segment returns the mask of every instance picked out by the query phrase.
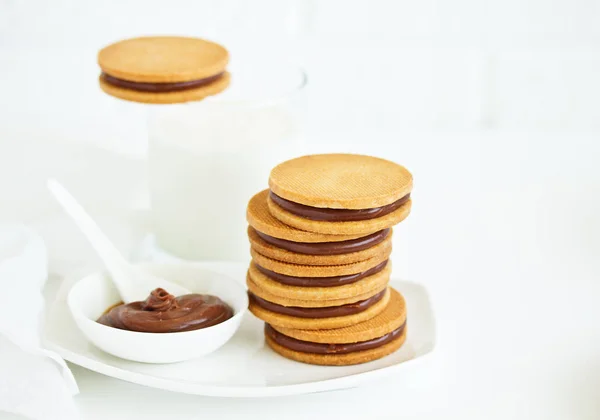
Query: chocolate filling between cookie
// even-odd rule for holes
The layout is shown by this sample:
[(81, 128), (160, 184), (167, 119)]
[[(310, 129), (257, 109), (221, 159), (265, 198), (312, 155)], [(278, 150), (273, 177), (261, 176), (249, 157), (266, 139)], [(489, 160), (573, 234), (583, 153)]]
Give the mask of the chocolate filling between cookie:
[(366, 271), (356, 274), (327, 277), (301, 277), (285, 275), (272, 271), (260, 266), (254, 262), (255, 268), (270, 279), (286, 285), (305, 287), (335, 287), (353, 283), (370, 276), (377, 274), (384, 270), (387, 265), (389, 260), (385, 260), (385, 261)]
[(406, 322), (397, 329), (383, 336), (370, 340), (361, 342), (336, 344), (317, 343), (299, 340), (280, 333), (268, 324), (265, 324), (265, 335), (275, 342), (283, 347), (296, 351), (304, 353), (321, 354), (344, 354), (368, 350), (382, 346), (391, 342), (400, 337), (405, 330)]
[(353, 303), (338, 306), (314, 308), (300, 307), (288, 307), (270, 302), (248, 291), (250, 301), (262, 308), (279, 314), (292, 316), (300, 318), (325, 318), (347, 316), (360, 313), (368, 309), (383, 299), (387, 289), (386, 289), (367, 299)]
[(348, 209), (338, 209), (313, 207), (290, 201), (281, 197), (270, 191), (270, 197), (273, 202), (283, 209), (293, 214), (310, 220), (319, 221), (344, 222), (351, 221), (364, 221), (384, 216), (393, 212), (410, 200), (410, 193), (401, 198), (395, 202), (385, 206), (367, 209), (354, 210)]
[(362, 251), (382, 243), (389, 236), (391, 229), (386, 229), (382, 230), (361, 238), (336, 242), (327, 242), (313, 243), (295, 242), (273, 237), (265, 234), (254, 229), (254, 230), (260, 238), (269, 244), (288, 251), (302, 254), (313, 255), (338, 255)]
[(193, 89), (207, 85), (216, 81), (223, 76), (224, 72), (206, 78), (195, 80), (181, 82), (165, 83), (152, 83), (138, 82), (117, 78), (102, 71), (101, 77), (103, 81), (114, 86), (121, 88), (143, 92), (162, 93), (173, 92)]

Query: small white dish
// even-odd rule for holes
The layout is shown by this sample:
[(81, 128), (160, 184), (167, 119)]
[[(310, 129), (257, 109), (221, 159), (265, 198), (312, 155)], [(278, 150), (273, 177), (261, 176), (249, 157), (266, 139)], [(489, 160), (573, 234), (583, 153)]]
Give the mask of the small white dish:
[(72, 317), (80, 331), (91, 342), (104, 351), (118, 357), (132, 361), (151, 363), (173, 363), (200, 357), (213, 352), (226, 343), (235, 334), (248, 307), (248, 298), (245, 288), (238, 282), (225, 275), (216, 273), (196, 264), (177, 263), (179, 264), (159, 264), (142, 266), (142, 270), (157, 276), (180, 284), (194, 293), (210, 294), (219, 297), (233, 308), (234, 313), (233, 317), (217, 325), (193, 331), (169, 333), (151, 333), (127, 331), (100, 324), (96, 321), (108, 308), (121, 301), (119, 294), (109, 277), (102, 273), (94, 273), (78, 281), (69, 291), (67, 301)]
[[(384, 358), (361, 365), (334, 367), (308, 365), (285, 359), (270, 349), (264, 342), (263, 323), (248, 312), (244, 315), (240, 328), (224, 346), (207, 356), (174, 364), (148, 364), (134, 362), (114, 357), (100, 350), (89, 341), (76, 326), (64, 300), (59, 298), (49, 305), (44, 336), (44, 345), (70, 362), (102, 374), (134, 383), (159, 389), (190, 394), (225, 397), (267, 397), (302, 394), (349, 388), (389, 376), (396, 377), (394, 384), (400, 395), (403, 389), (411, 389), (416, 381), (428, 380), (433, 374), (427, 363), (436, 345), (435, 317), (427, 291), (423, 285), (406, 281), (392, 280), (391, 284), (406, 297), (408, 312), (408, 334), (406, 342), (400, 350)], [(218, 263), (197, 263), (200, 265), (233, 278), (243, 289), (247, 264)]]

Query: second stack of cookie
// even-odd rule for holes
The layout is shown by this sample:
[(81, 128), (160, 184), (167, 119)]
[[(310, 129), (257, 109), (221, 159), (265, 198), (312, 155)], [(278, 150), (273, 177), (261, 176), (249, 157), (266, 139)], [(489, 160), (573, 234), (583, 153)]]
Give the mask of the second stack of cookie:
[(276, 351), (286, 357), (308, 363), (334, 365), (361, 363), (387, 355), (401, 346), (406, 336), (404, 298), (388, 286), (391, 271), (392, 227), (407, 217), (411, 207), (412, 175), (403, 167), (387, 160), (361, 155), (331, 154), (306, 156), (285, 162), (273, 169), (269, 181), (270, 189), (260, 192), (251, 199), (247, 208), (248, 230), (252, 259), (247, 277), (252, 313), (266, 323), (265, 332), (267, 343)]

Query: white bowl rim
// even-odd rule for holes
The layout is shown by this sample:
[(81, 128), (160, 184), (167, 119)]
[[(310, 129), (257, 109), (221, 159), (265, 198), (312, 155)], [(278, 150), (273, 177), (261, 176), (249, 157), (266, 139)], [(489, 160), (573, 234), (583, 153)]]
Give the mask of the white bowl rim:
[(233, 284), (241, 293), (243, 303), (243, 307), (237, 310), (229, 302), (225, 302), (235, 310), (234, 315), (230, 318), (218, 324), (208, 327), (190, 331), (185, 331), (165, 333), (159, 333), (132, 331), (116, 328), (101, 324), (85, 315), (78, 305), (72, 303), (74, 291), (84, 282), (94, 277), (102, 276), (106, 278), (108, 274), (105, 269), (92, 272), (82, 277), (73, 284), (69, 290), (67, 296), (67, 304), (73, 316), (76, 317), (93, 328), (109, 329), (113, 334), (125, 334), (129, 336), (134, 336), (147, 337), (151, 336), (162, 337), (170, 337), (184, 335), (188, 336), (194, 334), (201, 335), (208, 330), (212, 329), (213, 331), (219, 327), (224, 328), (225, 325), (238, 321), (237, 319), (243, 317), (248, 310), (249, 300), (247, 292), (243, 285), (234, 279), (227, 275), (222, 274), (210, 269), (203, 267), (201, 262), (177, 263), (146, 263), (134, 264), (139, 267), (150, 269), (154, 267), (170, 267), (185, 266), (194, 267), (204, 271), (209, 272), (222, 278), (226, 281)]

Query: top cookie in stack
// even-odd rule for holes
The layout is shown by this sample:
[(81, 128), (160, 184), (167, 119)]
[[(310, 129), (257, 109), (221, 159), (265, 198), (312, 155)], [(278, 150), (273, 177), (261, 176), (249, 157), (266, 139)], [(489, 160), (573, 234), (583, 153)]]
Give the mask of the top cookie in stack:
[(270, 175), (269, 184), (271, 191), (268, 202), (271, 213), (282, 222), (302, 230), (324, 234), (343, 235), (363, 235), (393, 226), (407, 217), (411, 209), (410, 194), (412, 187), (412, 176), (404, 167), (386, 160), (367, 156), (343, 154), (327, 154), (301, 157), (281, 164), (274, 168)]
[[(403, 296), (387, 286), (391, 271), (390, 263), (392, 227), (407, 217), (411, 207), (412, 176), (405, 168), (387, 160), (367, 156), (343, 154), (305, 156), (282, 163), (272, 170), (269, 181), (270, 190), (261, 191), (251, 199), (247, 209), (248, 231), (253, 259), (247, 279), (251, 301), (250, 310), (266, 323), (267, 344), (286, 357), (309, 363), (333, 365), (359, 363), (385, 356), (400, 347), (406, 336), (405, 322), (406, 314)], [(310, 342), (299, 340), (298, 337), (311, 337)], [(360, 337), (369, 339), (358, 343)]]

